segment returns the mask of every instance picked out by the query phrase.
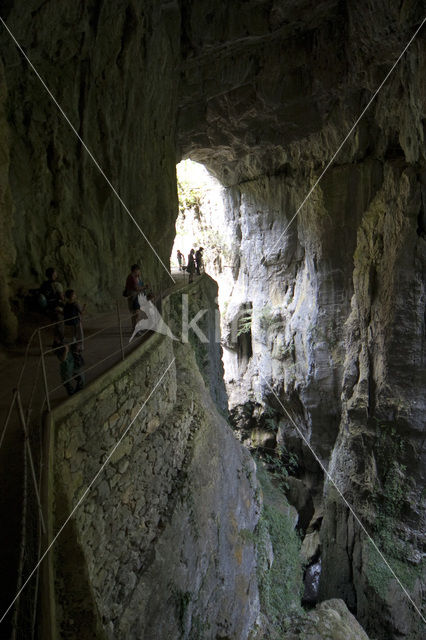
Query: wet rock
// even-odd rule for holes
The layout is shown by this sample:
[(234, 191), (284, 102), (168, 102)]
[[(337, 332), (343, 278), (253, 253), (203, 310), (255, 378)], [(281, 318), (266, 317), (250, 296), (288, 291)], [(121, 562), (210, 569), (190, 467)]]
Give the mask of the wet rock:
[(321, 574), (321, 560), (308, 566), (305, 572), (304, 581), (305, 588), (303, 593), (302, 602), (306, 604), (315, 604), (318, 600), (319, 590), (319, 586)]

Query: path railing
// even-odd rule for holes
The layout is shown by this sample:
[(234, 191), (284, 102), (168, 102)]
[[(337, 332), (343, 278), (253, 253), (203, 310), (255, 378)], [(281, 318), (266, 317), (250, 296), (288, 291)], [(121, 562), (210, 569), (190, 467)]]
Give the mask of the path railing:
[[(87, 333), (84, 337), (53, 346), (56, 328), (60, 326), (66, 336), (68, 328), (73, 331), (73, 327), (68, 327), (62, 319), (39, 327), (33, 331), (27, 344), (23, 360), (0, 437), (0, 450), (6, 439), (15, 435), (10, 430), (11, 421), (15, 419), (14, 428), (22, 429), (24, 440), (23, 458), (22, 501), (23, 507), (16, 593), (20, 593), (24, 576), (32, 559), (28, 557), (25, 541), (31, 526), (28, 521), (29, 494), (33, 495), (38, 515), (39, 539), (38, 544), (40, 553), (41, 536), (47, 532), (41, 497), (41, 470), (48, 462), (43, 460), (43, 447), (41, 446), (39, 429), (30, 428), (34, 421), (32, 414), (37, 410), (36, 420), (39, 427), (46, 408), (50, 413), (53, 402), (64, 400), (64, 395), (59, 393), (66, 383), (71, 383), (81, 375), (94, 379), (115, 363), (122, 360), (147, 338), (151, 331), (145, 331), (138, 335), (129, 344), (131, 316), (124, 299), (115, 303), (115, 310), (109, 313), (111, 319), (106, 326), (94, 330), (86, 329)], [(11, 638), (16, 640), (23, 635), (19, 631), (24, 626), (31, 626), (30, 638), (35, 637), (36, 614), (38, 605), (37, 595), (39, 579), (37, 570), (34, 592), (30, 597), (30, 601), (21, 606), (21, 596), (17, 599), (10, 612)], [(82, 352), (89, 364), (73, 374), (68, 380), (63, 380), (59, 383), (59, 363), (57, 354), (60, 350), (79, 343), (84, 347)], [(83, 325), (87, 327), (95, 322), (99, 316), (87, 320)], [(161, 311), (162, 293), (155, 302), (157, 308)], [(109, 360), (111, 364), (94, 375), (92, 374)], [(23, 395), (24, 389), (30, 389), (29, 396), (24, 400)], [(34, 448), (38, 454), (38, 465), (34, 458)], [(53, 376), (58, 380), (52, 383)], [(27, 368), (31, 361), (31, 370)], [(28, 372), (32, 380), (27, 379)], [(24, 616), (25, 624), (20, 620)], [(129, 332), (125, 329), (129, 325)]]
[[(83, 353), (89, 364), (59, 384), (57, 351), (64, 345), (52, 345), (56, 326), (61, 325), (66, 333), (67, 327), (63, 319), (39, 327), (33, 331), (27, 344), (24, 356), (0, 438), (0, 451), (4, 442), (8, 427), (13, 417), (24, 432), (23, 465), (25, 472), (22, 479), (23, 488), (19, 564), (15, 595), (20, 593), (24, 578), (35, 564), (33, 554), (25, 542), (27, 537), (31, 538), (37, 559), (41, 557), (43, 540), (48, 544), (51, 533), (48, 522), (48, 490), (45, 485), (50, 472), (47, 452), (50, 446), (40, 429), (31, 429), (35, 419), (38, 427), (44, 423), (43, 416), (49, 416), (53, 402), (65, 399), (62, 391), (66, 382), (72, 382), (80, 376), (89, 374), (91, 381), (116, 364), (111, 359), (123, 360), (153, 332), (147, 329), (130, 342), (125, 340), (134, 332), (130, 329), (131, 315), (122, 297), (115, 305), (114, 311), (110, 311), (111, 321), (104, 327), (90, 331), (90, 325), (97, 317), (85, 321), (87, 335), (69, 343), (84, 343)], [(18, 640), (22, 637), (35, 639), (38, 606), (39, 580), (38, 564), (30, 596), (26, 590), (24, 599), (19, 595), (6, 613), (10, 618), (11, 640)], [(163, 300), (176, 290), (175, 284), (158, 295), (154, 303), (161, 315)], [(33, 531), (33, 526), (29, 521), (28, 514), (32, 503), (38, 512), (38, 533)], [(181, 288), (188, 284), (187, 274), (183, 274)], [(94, 375), (94, 371), (108, 361), (110, 364)], [(34, 460), (33, 448), (39, 453), (37, 465)], [(24, 399), (22, 391), (30, 389), (29, 397)], [(28, 371), (32, 380), (23, 382)], [(39, 409), (36, 418), (32, 418), (35, 409)], [(9, 428), (8, 437), (16, 436)], [(115, 342), (113, 348), (109, 348), (111, 339)], [(51, 385), (52, 375), (58, 380)], [(7, 392), (0, 395), (0, 400), (6, 396)], [(48, 564), (42, 571), (49, 571)], [(30, 360), (32, 365), (29, 372), (28, 367)], [(43, 581), (50, 584), (49, 579)]]

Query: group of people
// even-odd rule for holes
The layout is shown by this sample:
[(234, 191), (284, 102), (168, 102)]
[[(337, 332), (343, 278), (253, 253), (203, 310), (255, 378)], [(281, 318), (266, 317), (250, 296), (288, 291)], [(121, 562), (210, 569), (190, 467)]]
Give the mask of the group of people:
[[(59, 370), (61, 379), (68, 395), (72, 395), (84, 387), (85, 379), (82, 369), (84, 364), (83, 351), (83, 342), (84, 338), (82, 320), (82, 316), (85, 310), (85, 305), (81, 305), (78, 300), (76, 291), (72, 289), (65, 290), (59, 281), (57, 272), (54, 267), (49, 267), (45, 272), (46, 279), (41, 285), (37, 293), (38, 308), (49, 318), (53, 326), (53, 340), (52, 349), (59, 361)], [(126, 280), (125, 289), (123, 293), (127, 298), (133, 330), (138, 321), (140, 310), (140, 294), (147, 300), (151, 301), (154, 297), (149, 285), (142, 281), (139, 264), (133, 264)], [(68, 343), (65, 339), (65, 331), (68, 326), (71, 331)]]
[[(45, 272), (46, 279), (41, 285), (38, 291), (38, 306), (49, 318), (53, 325), (53, 341), (52, 348), (60, 363), (60, 376), (68, 395), (72, 395), (84, 387), (85, 381), (82, 369), (84, 364), (83, 353), (83, 327), (81, 318), (85, 310), (85, 305), (80, 305), (77, 298), (77, 293), (73, 288), (65, 291), (59, 280), (55, 267), (49, 267)], [(153, 302), (154, 298), (153, 292), (148, 284), (143, 282), (139, 265), (136, 263), (131, 266), (130, 272), (127, 277), (123, 294), (127, 299), (133, 332), (140, 316), (141, 301)], [(178, 249), (177, 253), (179, 270), (189, 272), (189, 282), (193, 281), (194, 274), (201, 275), (203, 268), (203, 246), (196, 251), (191, 248), (186, 265), (184, 265), (184, 256)], [(65, 339), (65, 327), (71, 327), (71, 341), (67, 343)]]
[[(49, 318), (53, 324), (53, 341), (52, 348), (60, 363), (59, 369), (61, 379), (68, 394), (71, 395), (83, 388), (85, 381), (82, 369), (84, 364), (83, 353), (83, 329), (81, 317), (85, 309), (85, 305), (80, 305), (77, 298), (77, 292), (73, 289), (68, 289), (64, 292), (62, 284), (58, 280), (58, 276), (55, 267), (49, 267), (45, 272), (46, 279), (39, 288), (38, 299), (39, 307)], [(65, 343), (65, 327), (71, 327), (71, 343)]]
[(188, 256), (187, 264), (184, 266), (184, 256), (178, 248), (177, 253), (177, 258), (179, 266), (179, 271), (187, 271), (189, 274), (189, 284), (193, 281), (194, 274), (201, 275), (201, 273), (204, 269), (203, 256), (204, 247), (200, 247), (196, 252), (192, 247)]
[(68, 289), (64, 292), (62, 284), (58, 280), (56, 269), (50, 266), (45, 272), (46, 279), (39, 288), (38, 302), (41, 309), (47, 315), (54, 325), (54, 338), (64, 341), (64, 326), (72, 327), (72, 340), (83, 342), (83, 330), (81, 317), (85, 309), (85, 305), (81, 306), (77, 299), (77, 292), (73, 289)]

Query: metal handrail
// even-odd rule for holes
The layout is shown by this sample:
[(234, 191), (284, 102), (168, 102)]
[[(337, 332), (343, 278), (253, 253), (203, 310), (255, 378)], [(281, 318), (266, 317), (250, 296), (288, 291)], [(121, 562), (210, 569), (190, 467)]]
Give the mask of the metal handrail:
[[(43, 402), (43, 408), (46, 404), (50, 412), (50, 396), (59, 389), (69, 382), (71, 382), (80, 376), (94, 369), (99, 366), (104, 362), (121, 352), (123, 361), (125, 358), (125, 350), (130, 346), (124, 344), (123, 339), (122, 323), (121, 322), (122, 314), (120, 311), (119, 301), (116, 300), (117, 323), (111, 324), (102, 328), (95, 332), (90, 334), (84, 338), (85, 343), (90, 339), (113, 328), (118, 328), (120, 343), (120, 348), (110, 353), (104, 358), (100, 360), (64, 381), (52, 389), (48, 388), (47, 374), (44, 362), (44, 356), (54, 353), (64, 348), (63, 344), (44, 350), (42, 346), (41, 335), (41, 330), (55, 326), (64, 323), (63, 319), (44, 326), (39, 329), (40, 352), (40, 356), (42, 363), (45, 391), (45, 398)], [(161, 292), (154, 300), (156, 305), (162, 302), (165, 293)], [(138, 342), (150, 331), (146, 329), (137, 339)], [(75, 344), (82, 343), (83, 339), (72, 341)], [(79, 315), (75, 317), (80, 317), (80, 313)]]
[[(26, 366), (30, 347), (35, 336), (40, 333), (46, 329), (59, 325), (63, 325), (66, 320), (59, 320), (52, 323), (46, 324), (39, 327), (33, 331), (28, 342), (24, 356), (24, 361), (16, 384), (16, 388), (19, 388)], [(66, 319), (68, 320), (72, 320), (80, 317), (81, 313), (77, 315)], [(101, 331), (116, 325), (112, 325), (109, 327), (103, 328)], [(86, 339), (88, 339), (94, 335), (90, 334)], [(118, 304), (118, 302), (115, 303)]]
[[(50, 410), (49, 396), (63, 386), (64, 382), (49, 391), (47, 384), (47, 378), (44, 360), (45, 356), (63, 347), (62, 345), (44, 350), (41, 331), (64, 323), (63, 319), (40, 327), (33, 331), (26, 347), (24, 358), (17, 382), (17, 387), (14, 391), (12, 402), (0, 442), (0, 447), (15, 404), (19, 405), (21, 421), (26, 432), (26, 440), (29, 456), (32, 457), (26, 425), (28, 425), (36, 390), (38, 374), (34, 380), (29, 400), (29, 404), (25, 417), (20, 398), (20, 389), (28, 361), (30, 349), (34, 343), (34, 339), (37, 334), (40, 350), (40, 356), (37, 360), (37, 375), (42, 368), (45, 387), (45, 396), (41, 405), (39, 417), (45, 416), (45, 405)], [(126, 349), (134, 349), (146, 335), (152, 332), (148, 329), (139, 335), (132, 346), (123, 343), (123, 333), (121, 321), (122, 315), (118, 300), (116, 304), (117, 318), (117, 324), (109, 325), (89, 335), (86, 339), (94, 337), (117, 326), (120, 338), (120, 349), (116, 349), (106, 357), (73, 376), (72, 379), (97, 367), (110, 358), (121, 352), (123, 361), (126, 355)], [(31, 459), (32, 476), (40, 510), (39, 525), (39, 532), (45, 531), (44, 512), (40, 504), (41, 489), (37, 484)], [(164, 298), (168, 297), (173, 292), (173, 287), (156, 295), (153, 301), (161, 314), (161, 304)], [(40, 460), (40, 473), (47, 468), (48, 461)], [(33, 628), (35, 623), (36, 609), (33, 610)], [(39, 540), (39, 555), (41, 547), (41, 534)], [(183, 287), (188, 283), (184, 282)]]
[[(42, 405), (47, 404), (50, 411), (49, 395), (49, 391), (47, 384), (47, 376), (44, 362), (44, 357), (63, 348), (63, 344), (56, 347), (51, 347), (45, 350), (42, 343), (42, 332), (53, 327), (64, 324), (65, 320), (61, 319), (41, 326), (34, 330), (31, 335), (25, 350), (24, 359), (17, 381), (15, 388), (19, 390), (21, 385), (28, 361), (30, 348), (33, 344), (35, 336), (38, 335), (41, 363), (45, 387), (45, 401)], [(98, 335), (113, 328), (117, 327), (119, 331), (120, 341), (120, 349), (113, 352), (103, 359), (82, 372), (82, 374), (98, 366), (121, 350), (123, 360), (125, 357), (125, 351), (128, 346), (123, 343), (123, 335), (121, 321), (120, 303), (123, 299), (119, 298), (115, 302), (118, 322), (107, 326), (99, 330), (84, 337), (84, 343)], [(168, 296), (174, 288), (171, 287), (164, 291), (160, 291), (154, 298), (154, 303), (157, 307), (162, 302), (163, 298)], [(81, 313), (66, 320), (80, 319)], [(65, 384), (63, 383), (50, 391), (52, 393)], [(83, 342), (83, 338), (73, 341), (76, 343)], [(7, 417), (5, 426), (7, 426), (8, 419)], [(146, 332), (139, 337), (143, 337)], [(184, 282), (184, 286), (188, 283)], [(13, 407), (13, 399), (11, 404)]]
[[(53, 394), (57, 390), (62, 388), (65, 383), (71, 382), (80, 376), (95, 368), (110, 358), (117, 354), (121, 352), (121, 348), (110, 353), (106, 357), (83, 370), (64, 381), (59, 385), (49, 390), (49, 394)], [(141, 335), (136, 338), (136, 340), (141, 340), (145, 335), (149, 333), (149, 330), (145, 330)], [(127, 345), (123, 348), (129, 347), (131, 345)], [(57, 348), (64, 348), (62, 346)], [(132, 350), (134, 348), (132, 345)]]

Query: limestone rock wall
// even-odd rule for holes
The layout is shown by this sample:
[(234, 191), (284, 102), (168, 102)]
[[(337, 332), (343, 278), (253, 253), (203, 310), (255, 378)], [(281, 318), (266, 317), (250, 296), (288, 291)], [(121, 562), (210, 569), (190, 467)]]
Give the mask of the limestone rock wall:
[[(176, 4), (168, 2), (98, 2), (94, 0), (62, 4), (34, 0), (25, 4), (9, 3), (2, 15), (18, 41), (162, 259), (167, 267), (174, 234), (173, 227), (177, 209), (174, 130), (177, 78), (174, 68), (179, 55), (179, 12)], [(6, 324), (4, 337), (12, 337), (17, 328), (8, 313), (8, 296), (22, 305), (19, 293), (40, 284), (47, 266), (55, 265), (64, 286), (73, 286), (90, 305), (108, 305), (113, 297), (120, 295), (130, 264), (140, 260), (145, 279), (156, 288), (170, 284), (169, 277), (18, 50), (2, 25), (0, 30), (2, 73), (1, 119), (2, 167), (1, 207), (6, 233), (4, 242), (8, 249), (1, 257), (2, 322)]]
[[(369, 207), (358, 230), (357, 246), (354, 256), (354, 294), (351, 311), (347, 322), (345, 372), (342, 397), (342, 425), (332, 458), (330, 469), (390, 563), (396, 574), (417, 605), (421, 608), (425, 581), (425, 570), (423, 558), (425, 516), (424, 487), (424, 384), (426, 380), (424, 298), (425, 241), (418, 232), (418, 219), (421, 208), (422, 179), (414, 168), (396, 164), (386, 167), (383, 186)], [(354, 593), (348, 595), (349, 603), (357, 606), (361, 619), (373, 608), (381, 611), (380, 621), (370, 620), (371, 631), (382, 637), (393, 634), (416, 638), (422, 635), (421, 619), (367, 540), (352, 523), (349, 515), (337, 507), (335, 493), (327, 488), (324, 542), (326, 557), (336, 557), (336, 541), (342, 563), (353, 576)], [(331, 566), (326, 572), (323, 583), (323, 596), (338, 588), (342, 579)]]
[[(232, 268), (236, 293), (226, 313), (229, 327), (242, 309), (253, 307), (253, 324), (236, 346), (226, 334), (226, 373), (232, 406), (267, 405), (278, 415), (276, 440), (296, 449), (308, 488), (315, 493), (309, 515), (323, 523), (323, 596), (343, 597), (379, 638), (419, 637), (413, 612), (392, 580), (384, 589), (382, 568), (370, 560), (348, 514), (327, 485), (321, 507), (321, 474), (264, 381), (271, 385), (379, 542), (393, 553), (415, 601), (420, 599), (423, 513), (420, 497), (425, 365), (424, 353), (425, 119), (425, 38), (418, 36), (291, 227), (285, 229), (307, 193), (423, 18), (421, 3), (391, 0), (354, 2), (255, 0), (231, 2), (88, 2), (58, 3), (33, 0), (24, 4), (8, 2), (3, 16), (163, 259), (169, 260), (176, 209), (175, 159), (186, 155), (205, 163), (229, 188), (229, 222), (235, 238)], [(119, 293), (130, 262), (141, 260), (146, 279), (159, 288), (166, 282), (162, 269), (3, 30), (1, 34), (0, 183), (1, 219), (6, 231), (2, 238), (0, 300), (3, 337), (12, 338), (17, 329), (7, 301), (23, 285), (35, 285), (48, 265), (55, 264), (63, 282), (76, 288), (82, 298), (101, 307)], [(153, 521), (141, 510), (147, 529), (145, 559), (154, 551), (149, 538), (175, 530), (164, 526), (169, 483), (178, 478), (187, 454), (195, 456), (187, 469), (209, 468), (196, 443), (226, 442), (231, 456), (239, 448), (224, 433), (211, 437), (211, 422), (203, 401), (174, 397), (172, 372), (170, 387), (151, 427), (143, 422), (140, 433), (156, 441), (168, 461), (164, 465), (141, 447), (138, 469), (159, 471), (162, 502), (152, 495)], [(88, 556), (88, 593), (95, 604), (88, 629), (113, 634), (116, 627), (134, 634), (121, 595), (130, 603), (139, 569), (128, 546), (129, 580), (120, 577), (122, 592), (103, 593), (108, 610), (98, 598), (105, 576), (100, 572), (94, 534), (81, 514), (74, 524), (81, 553)], [(203, 590), (199, 608), (182, 572), (176, 580), (175, 615), (166, 617), (164, 631), (186, 634), (202, 612), (215, 634), (245, 636), (228, 597), (215, 624)], [(92, 447), (88, 404), (73, 432), (64, 428), (60, 435), (64, 447)], [(126, 483), (125, 457), (111, 471), (92, 504), (97, 516), (117, 481)], [(57, 461), (62, 473), (76, 474), (58, 498), (65, 506), (82, 484), (81, 468), (71, 470), (73, 457)], [(172, 451), (167, 410), (181, 407), (187, 417), (177, 419), (182, 440), (176, 460)], [(120, 428), (111, 405), (103, 416), (99, 414), (106, 431)], [(200, 512), (209, 540), (215, 524)], [(199, 440), (190, 438), (199, 411)], [(122, 401), (118, 388), (104, 406)], [(107, 575), (118, 578), (114, 555)], [(103, 532), (110, 542), (119, 532), (113, 528)], [(138, 633), (148, 633), (136, 611)], [(187, 356), (181, 355), (182, 377), (187, 369)], [(185, 550), (181, 566), (193, 566)], [(222, 515), (232, 539), (234, 525)], [(216, 455), (210, 460), (226, 476)], [(124, 538), (140, 535), (129, 528)], [(109, 523), (118, 522), (111, 510)]]
[[(302, 484), (315, 495), (309, 512), (314, 524), (322, 527), (322, 597), (343, 597), (372, 635), (381, 638), (421, 638), (421, 619), (380, 559), (372, 558), (363, 533), (327, 483), (323, 500), (320, 470), (267, 385), (273, 388), (386, 556), (418, 607), (426, 585), (421, 558), (424, 550), (423, 457), (425, 360), (424, 275), (425, 264), (424, 153), (425, 84), (422, 69), (426, 53), (423, 35), (419, 34), (291, 226), (286, 226), (423, 18), (418, 5), (394, 2), (372, 3), (367, 0), (360, 3), (318, 3), (309, 13), (303, 1), (284, 8), (280, 3), (246, 3), (247, 15), (240, 5), (239, 21), (234, 20), (233, 7), (228, 6), (219, 14), (198, 6), (186, 20), (187, 54), (181, 96), (179, 140), (182, 152), (207, 165), (228, 187), (228, 223), (234, 232), (233, 273), (235, 288), (227, 309), (224, 352), (225, 372), (231, 407), (240, 423), (265, 424), (266, 410), (273, 412), (277, 433), (270, 439), (297, 452), (301, 468), (292, 488)], [(252, 307), (252, 324), (236, 341), (234, 328), (239, 315)]]
[(193, 284), (182, 287), (175, 293), (171, 294), (163, 310), (174, 336), (192, 347), (198, 368), (220, 413), (227, 417), (228, 409), (228, 400), (224, 382), (224, 377), (220, 328), (220, 314), (218, 304), (218, 290), (217, 283), (206, 274), (202, 274), (201, 278), (197, 277)]
[[(332, 168), (287, 232), (288, 221), (306, 192), (306, 183), (298, 176), (261, 178), (229, 189), (229, 219), (239, 240), (234, 251), (235, 292), (226, 312), (229, 330), (225, 334), (225, 374), (232, 407), (243, 423), (248, 400), (273, 409), (278, 429), (275, 440), (296, 452), (304, 474), (304, 486), (315, 493), (310, 515), (317, 520), (323, 516), (318, 493), (321, 489), (320, 470), (269, 387), (274, 390), (390, 562), (419, 607), (424, 581), (422, 557), (425, 508), (421, 491), (424, 482), (422, 442), (424, 432), (425, 336), (424, 299), (425, 240), (421, 225), (422, 215), (423, 169), (400, 157), (386, 161), (373, 158)], [(379, 558), (372, 559), (364, 537), (335, 492), (326, 489), (322, 541), (323, 564), (322, 597), (343, 597), (365, 626), (379, 637), (421, 637), (420, 618)], [(235, 340), (235, 320), (246, 307), (254, 309), (249, 335), (252, 356), (243, 358), (239, 339)]]
[(308, 640), (322, 640), (325, 638), (332, 640), (369, 640), (364, 631), (355, 618), (348, 610), (344, 602), (341, 600), (334, 599), (320, 604), (308, 615), (306, 620), (295, 630), (290, 631), (283, 636), (283, 640), (297, 640), (301, 638)]
[[(233, 3), (217, 11), (213, 2), (194, 3), (184, 14), (184, 72), (180, 89), (179, 143), (183, 154), (206, 164), (229, 186), (266, 175), (284, 174), (296, 168), (309, 181), (311, 169), (328, 161), (392, 66), (424, 17), (419, 4), (389, 0), (379, 3), (363, 0), (357, 3), (321, 0), (314, 5), (303, 0), (288, 3), (253, 0)], [(424, 83), (421, 70), (424, 62), (424, 43), (420, 33), (384, 86), (373, 105), (339, 154), (338, 165), (371, 155), (392, 155), (402, 149), (410, 163), (424, 157), (423, 105)]]
[(12, 209), (12, 202), (9, 183), (10, 151), (9, 128), (7, 123), (6, 108), (6, 102), (5, 77), (3, 64), (0, 63), (0, 73), (1, 85), (0, 94), (0, 217), (2, 230), (1, 239), (1, 253), (2, 259), (0, 265), (0, 304), (1, 308), (0, 333), (6, 341), (10, 341), (16, 336), (16, 319), (10, 308), (9, 299), (9, 288), (7, 282), (7, 275), (10, 271), (14, 262), (16, 254), (11, 231)]

